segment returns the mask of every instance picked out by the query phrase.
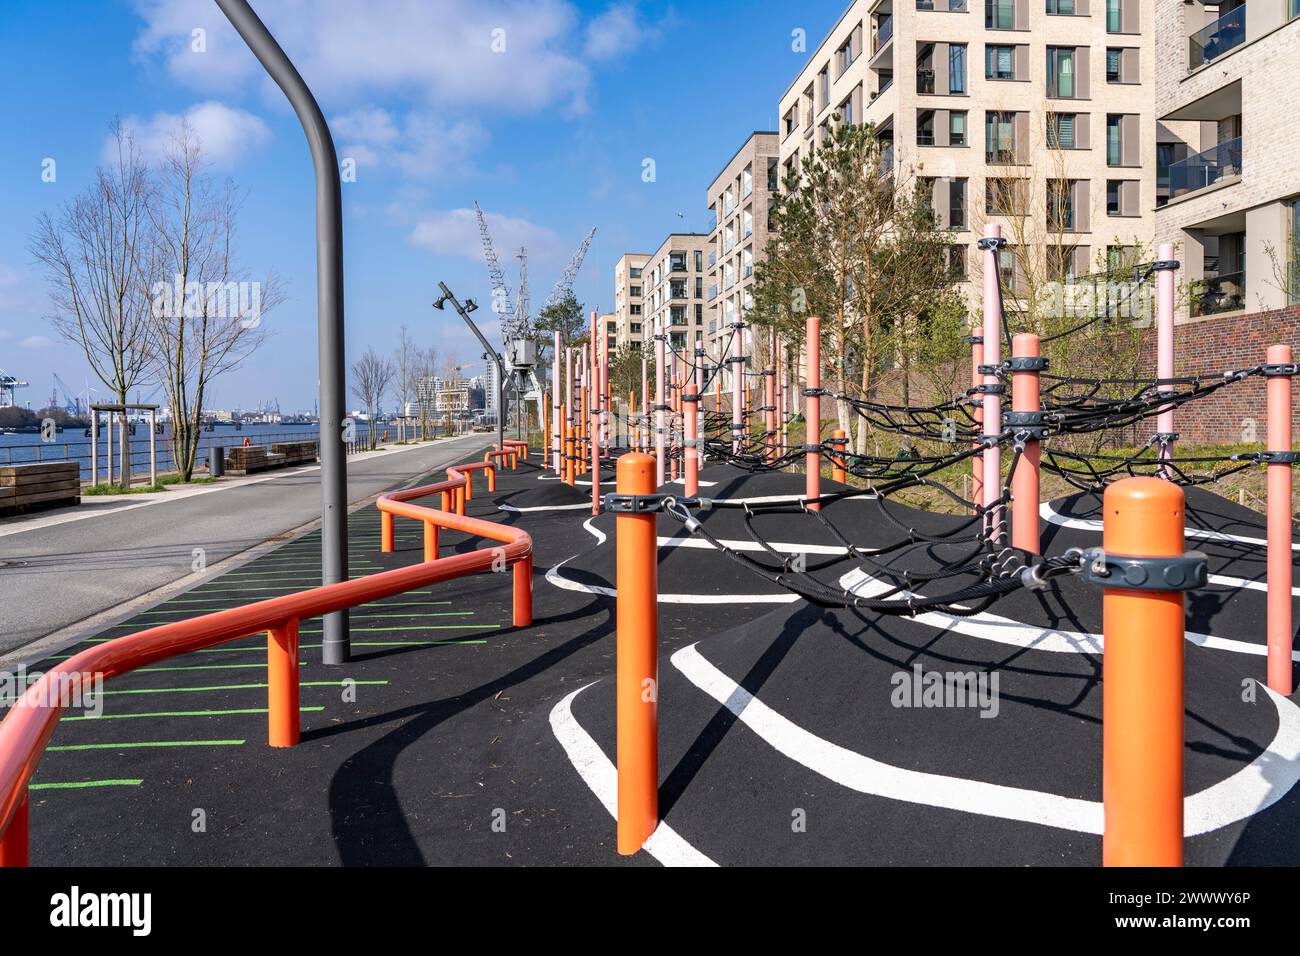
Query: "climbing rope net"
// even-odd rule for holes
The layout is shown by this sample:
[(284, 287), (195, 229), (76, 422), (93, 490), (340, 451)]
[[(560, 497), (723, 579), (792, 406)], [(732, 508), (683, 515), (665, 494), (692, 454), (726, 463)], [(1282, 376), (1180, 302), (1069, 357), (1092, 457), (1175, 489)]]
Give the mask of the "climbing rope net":
[[(929, 610), (962, 616), (981, 613), (1001, 596), (1021, 588), (1045, 589), (1056, 576), (1080, 572), (1089, 557), (1080, 548), (1045, 557), (1010, 545), (1007, 519), (1016, 469), (1036, 466), (1081, 490), (1094, 492), (1123, 477), (1156, 475), (1184, 486), (1209, 484), (1260, 464), (1295, 464), (1291, 449), (1180, 457), (1174, 453), (1176, 435), (1159, 431), (1130, 453), (1086, 452), (1070, 446), (1081, 438), (1129, 429), (1254, 378), (1296, 374), (1296, 367), (1266, 364), (1194, 376), (1105, 378), (1053, 375), (1044, 359), (1031, 367), (1038, 373), (1039, 412), (999, 414), (1004, 427), (992, 435), (982, 426), (990, 395), (1003, 410), (1013, 373), (1026, 367), (1013, 359), (978, 367), (984, 383), (930, 405), (892, 404), (829, 388), (799, 388), (803, 397), (830, 398), (874, 435), (895, 435), (901, 450), (888, 455), (853, 451), (842, 436), (792, 446), (790, 428), (799, 420), (789, 383), (775, 381), (775, 366), (751, 372), (737, 352), (744, 323), (737, 323), (723, 353), (713, 360), (699, 347), (692, 355), (662, 334), (666, 402), (616, 416), (630, 443), (649, 448), (661, 441), (674, 478), (692, 444), (703, 461), (723, 462), (752, 473), (791, 470), (818, 455), (867, 486), (786, 501), (741, 502), (682, 495), (658, 496), (657, 504), (693, 534), (750, 571), (816, 605), (909, 615)], [(814, 562), (777, 549), (758, 528), (762, 516), (795, 513), (810, 515), (843, 550)], [(894, 537), (870, 548), (856, 543), (827, 514), (824, 507), (847, 498), (869, 496)], [(946, 497), (968, 515), (942, 532), (923, 532), (908, 521), (897, 500), (901, 492), (921, 487)], [(1010, 449), (997, 494), (975, 501), (950, 486), (955, 467), (973, 461), (992, 447)], [(713, 535), (697, 513), (710, 509), (742, 509), (745, 528), (758, 550), (746, 554)], [(815, 575), (848, 559), (879, 586), (865, 596)], [(1043, 342), (1073, 337), (1113, 317), (1109, 304), (1105, 313), (1083, 319)], [(685, 402), (696, 402), (698, 439), (686, 440), (682, 424)], [(1010, 347), (1013, 337), (1002, 305), (1001, 270), (997, 270), (1000, 337)], [(1176, 263), (1152, 263), (1134, 271), (1137, 288), (1160, 268), (1176, 268)], [(724, 412), (723, 371), (729, 369), (734, 411)], [(925, 561), (908, 562), (909, 551), (925, 550)], [(711, 411), (699, 400), (712, 390), (715, 401)], [(756, 408), (748, 397), (757, 390), (766, 403)], [(763, 415), (761, 429), (749, 425), (755, 414)], [(1025, 463), (1029, 448), (1038, 452), (1032, 465)], [(983, 338), (973, 335), (966, 341), (978, 348)], [(907, 570), (909, 562), (929, 570)]]

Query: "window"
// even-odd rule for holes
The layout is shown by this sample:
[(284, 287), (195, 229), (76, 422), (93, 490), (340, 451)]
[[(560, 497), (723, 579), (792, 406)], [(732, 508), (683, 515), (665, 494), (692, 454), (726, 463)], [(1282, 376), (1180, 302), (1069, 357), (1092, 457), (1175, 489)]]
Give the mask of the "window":
[(1106, 53), (1106, 82), (1111, 83), (1117, 83), (1121, 82), (1121, 63), (1122, 51), (1118, 48), (1107, 48)]
[(1049, 179), (1047, 183), (1047, 224), (1049, 229), (1066, 232), (1075, 230), (1075, 223), (1073, 193), (1073, 184), (1070, 180)]
[(853, 104), (854, 98), (851, 93), (840, 105), (837, 110), (843, 125), (853, 125), (856, 121)]
[(995, 80), (1011, 80), (1015, 79), (1014, 58), (1014, 46), (1004, 45), (986, 44), (986, 79)]
[(966, 128), (967, 124), (967, 111), (949, 111), (949, 146), (967, 146)]
[(635, 279), (636, 278), (641, 278), (642, 274), (642, 268), (638, 267), (630, 267), (630, 277)]
[(1013, 0), (986, 0), (985, 10), (986, 14), (986, 29), (1001, 29), (1006, 30), (1015, 29), (1015, 8)]
[(631, 296), (640, 297), (642, 294), (642, 287), (638, 285), (634, 285), (629, 287), (629, 292)]
[(631, 304), (630, 307), (630, 314), (636, 316), (640, 316), (642, 313), (642, 306), (639, 304)]
[(829, 103), (830, 87), (830, 79), (829, 68), (824, 68), (819, 75), (819, 98), (822, 109)]
[(986, 215), (1015, 215), (1018, 204), (1016, 200), (1022, 186), (1018, 186), (1015, 179), (990, 177), (986, 181)]
[(697, 272), (703, 272), (703, 252), (698, 250), (694, 252), (694, 270)]
[(703, 306), (700, 304), (696, 304), (695, 309), (695, 324), (700, 325), (703, 319)]
[(967, 92), (966, 73), (967, 48), (966, 44), (949, 44), (949, 94), (963, 94)]
[(685, 324), (685, 306), (672, 306), (670, 312), (670, 325), (680, 325)]
[(1047, 69), (1048, 97), (1075, 98), (1075, 48), (1049, 47), (1047, 49)]
[(767, 169), (767, 188), (769, 192), (777, 192), (779, 188), (779, 159), (776, 157), (769, 157)]
[(1139, 203), (1140, 180), (1118, 180), (1112, 179), (1106, 181), (1106, 211), (1108, 216), (1117, 217), (1136, 216), (1140, 214)]
[(1047, 0), (1046, 5), (1046, 11), (1048, 15), (1057, 15), (1066, 16), (1075, 14), (1075, 0)]
[(741, 178), (741, 185), (740, 198), (743, 199), (752, 194), (753, 188), (753, 183), (752, 166), (748, 166), (742, 171)]
[(630, 330), (632, 334), (640, 334), (642, 330), (642, 327), (640, 323), (630, 323)]
[(1122, 32), (1123, 15), (1122, 4), (1121, 0), (1106, 0), (1106, 31), (1112, 33), (1117, 33)]
[(798, 113), (796, 107), (792, 107), (786, 113), (784, 117), (784, 128), (787, 135), (797, 129), (798, 125)]
[(1123, 116), (1119, 114), (1108, 114), (1106, 121), (1106, 160), (1108, 165), (1113, 166), (1122, 165), (1123, 155)]
[(1010, 245), (1001, 247), (998, 251), (998, 267), (1000, 279), (1004, 288), (1014, 292), (1017, 286), (1014, 253)]
[(671, 271), (678, 272), (685, 272), (687, 267), (686, 264), (686, 254), (683, 252), (674, 252), (670, 254), (670, 265)]
[(962, 229), (966, 227), (966, 193), (968, 180), (964, 178), (957, 178), (949, 181), (948, 188), (949, 203), (948, 216), (948, 222), (949, 228)]
[(703, 298), (703, 278), (697, 276), (695, 280), (695, 289), (694, 294), (696, 298)]
[(1012, 163), (1016, 161), (1015, 113), (1002, 111), (987, 111), (986, 116), (986, 163)]
[(966, 247), (962, 245), (951, 245), (946, 248), (946, 262), (948, 275), (951, 280), (960, 280), (966, 278)]
[(607, 333), (616, 333), (616, 323), (613, 321), (607, 321)]
[(935, 112), (931, 110), (918, 111), (917, 128), (917, 145), (930, 146), (935, 144), (934, 126)]
[(838, 52), (839, 74), (841, 75), (848, 70), (853, 61), (854, 57), (852, 42), (852, 33)]
[(1049, 113), (1047, 117), (1047, 137), (1049, 149), (1076, 149), (1076, 123), (1077, 115), (1072, 113)]
[(1075, 267), (1077, 247), (1072, 246), (1054, 245), (1047, 248), (1047, 273), (1050, 281), (1061, 283), (1072, 283), (1076, 278), (1076, 271)]

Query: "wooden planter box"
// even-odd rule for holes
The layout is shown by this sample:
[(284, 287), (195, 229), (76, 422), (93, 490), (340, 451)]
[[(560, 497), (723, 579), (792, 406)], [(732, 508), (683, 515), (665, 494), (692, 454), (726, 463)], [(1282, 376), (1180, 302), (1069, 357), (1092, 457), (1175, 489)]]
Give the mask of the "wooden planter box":
[(80, 504), (80, 465), (76, 462), (40, 462), (0, 466), (0, 514), (20, 513), (34, 506), (49, 507)]

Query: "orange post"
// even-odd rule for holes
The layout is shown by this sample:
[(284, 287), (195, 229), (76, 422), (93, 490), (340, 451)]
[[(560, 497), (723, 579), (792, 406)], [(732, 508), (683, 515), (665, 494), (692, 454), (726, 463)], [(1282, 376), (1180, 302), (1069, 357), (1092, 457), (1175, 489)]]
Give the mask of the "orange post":
[(513, 625), (517, 627), (531, 626), (533, 617), (532, 602), (532, 580), (533, 560), (531, 553), (526, 557), (513, 565)]
[[(831, 479), (841, 484), (846, 484), (845, 460), (842, 454), (831, 455), (832, 469)], [(837, 428), (832, 431), (832, 442), (840, 454), (844, 451), (847, 441), (847, 435), (843, 429)]]
[[(820, 317), (809, 315), (806, 326), (806, 355), (805, 380), (808, 393), (805, 399), (805, 448), (810, 449), (820, 445), (820, 385), (820, 338), (821, 324)], [(814, 511), (820, 510), (820, 503), (816, 501), (820, 496), (820, 479), (821, 457), (819, 452), (805, 450), (806, 496), (810, 501), (807, 508)]]
[(300, 738), (299, 643), (298, 619), (292, 619), (268, 631), (268, 737), (270, 747), (290, 747), (298, 745)]
[(424, 525), (423, 548), (423, 560), (427, 562), (437, 560), (439, 552), (439, 526), (430, 521), (425, 521)]
[[(657, 536), (657, 515), (620, 513), (616, 520), (616, 587), (617, 591), (616, 630), (617, 758), (617, 844), (619, 854), (630, 855), (639, 851), (658, 825)], [(637, 452), (620, 456), (616, 468), (616, 488), (619, 495), (648, 495), (656, 491), (655, 459)]]
[[(1103, 863), (1107, 866), (1181, 866), (1183, 861), (1184, 643), (1184, 599), (1182, 591), (1128, 590), (1116, 585), (1105, 589), (1103, 601), (1104, 650), (1103, 663), (1103, 792), (1104, 814)], [(1184, 554), (1184, 493), (1177, 485), (1154, 477), (1132, 477), (1112, 483), (1104, 493), (1103, 549), (1107, 557), (1170, 557)]]
[(395, 545), (395, 537), (394, 530), (393, 515), (387, 512), (381, 512), (381, 551), (385, 553), (393, 552)]
[[(1040, 443), (1036, 438), (1023, 441), (1023, 451), (1012, 478), (1012, 545), (1025, 551), (1040, 554)], [(1012, 373), (1012, 411), (1018, 413), (1036, 413), (1040, 411), (1040, 371), (1014, 369)], [(1039, 338), (1034, 333), (1016, 334), (1012, 344), (1013, 359), (1039, 359)]]
[[(1290, 463), (1269, 463), (1267, 468), (1267, 683), (1270, 689), (1289, 697), (1293, 691), (1292, 568), (1292, 476)], [(1266, 385), (1268, 450), (1280, 452), (1292, 451), (1292, 376), (1271, 370)], [(1267, 364), (1275, 366), (1289, 366), (1292, 360), (1292, 348), (1286, 345), (1273, 345), (1267, 349)]]
[(25, 867), (29, 866), (29, 800), (24, 787), (24, 793), (12, 817), (8, 827), (0, 839), (0, 868)]

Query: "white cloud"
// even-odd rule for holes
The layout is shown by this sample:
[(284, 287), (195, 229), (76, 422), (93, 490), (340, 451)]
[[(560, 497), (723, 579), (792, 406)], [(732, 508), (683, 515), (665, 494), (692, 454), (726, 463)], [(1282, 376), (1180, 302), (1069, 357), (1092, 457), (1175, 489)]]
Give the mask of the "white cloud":
[[(133, 134), (138, 145), (146, 159), (157, 161), (165, 154), (183, 119), (188, 121), (201, 145), (204, 157), (216, 167), (228, 167), (244, 156), (265, 146), (271, 139), (270, 130), (257, 115), (213, 101), (193, 105), (183, 116), (171, 113), (158, 113), (148, 119), (132, 116), (123, 117), (122, 122)], [(106, 160), (113, 155), (114, 143), (111, 135), (105, 139), (104, 153)]]
[[(488, 212), (484, 212), (496, 249), (509, 278), (518, 262), (512, 257), (521, 245), (528, 250), (530, 271), (535, 264), (544, 269), (550, 269), (564, 262), (571, 250), (563, 239), (550, 229), (524, 219)], [(418, 219), (409, 237), (412, 243), (438, 254), (483, 261), (481, 241), (476, 216), (472, 207), (428, 213)], [(513, 286), (513, 280), (508, 278), (508, 283)]]
[(43, 335), (32, 335), (20, 340), (19, 345), (24, 348), (46, 348), (52, 345), (53, 341), (49, 338)]
[(488, 139), (488, 133), (476, 119), (448, 120), (414, 112), (408, 113), (400, 126), (392, 113), (382, 108), (366, 107), (331, 119), (330, 124), (338, 143), (340, 157), (355, 159), (359, 167), (390, 167), (399, 169), (409, 176), (418, 177), (447, 172), (468, 173), (473, 155)]
[[(501, 112), (530, 112), (559, 104), (577, 112), (584, 109), (591, 76), (582, 56), (583, 27), (576, 8), (563, 0), (438, 0), (280, 0), (259, 10), (267, 25), (322, 101), (354, 105), (397, 93), (434, 105), (490, 109)], [(162, 61), (171, 76), (194, 89), (225, 92), (255, 81), (267, 88), (262, 69), (210, 0), (134, 0), (144, 24), (133, 45), (138, 58)], [(193, 50), (192, 30), (204, 29), (205, 52)]]
[(639, 48), (658, 39), (659, 31), (642, 21), (638, 4), (634, 2), (614, 4), (592, 20), (587, 27), (584, 49), (588, 57), (599, 60), (610, 59)]

